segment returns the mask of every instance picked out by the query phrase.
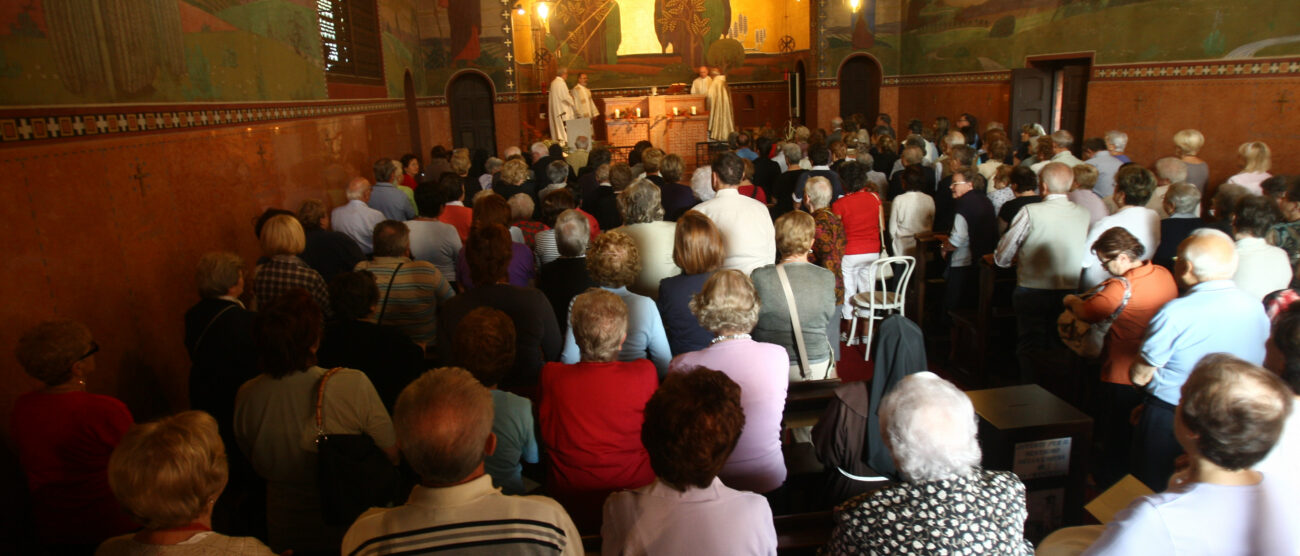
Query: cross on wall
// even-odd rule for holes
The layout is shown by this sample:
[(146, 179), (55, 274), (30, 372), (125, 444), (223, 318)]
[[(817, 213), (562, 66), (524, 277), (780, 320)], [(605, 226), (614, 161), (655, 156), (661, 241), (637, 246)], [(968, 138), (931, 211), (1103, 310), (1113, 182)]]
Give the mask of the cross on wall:
[(144, 179), (152, 175), (143, 171), (145, 164), (138, 161), (134, 164), (135, 170), (135, 174), (128, 176), (129, 178), (137, 181), (140, 192), (143, 197), (146, 193)]

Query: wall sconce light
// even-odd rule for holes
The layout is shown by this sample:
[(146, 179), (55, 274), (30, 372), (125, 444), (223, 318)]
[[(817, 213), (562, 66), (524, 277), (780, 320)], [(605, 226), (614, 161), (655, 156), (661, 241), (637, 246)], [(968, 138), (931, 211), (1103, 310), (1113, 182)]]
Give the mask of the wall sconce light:
[(849, 0), (850, 7), (853, 12), (857, 12), (861, 4), (861, 0)]
[(544, 22), (548, 20), (551, 7), (550, 2), (542, 1), (543, 2), (538, 2), (536, 8), (538, 17)]

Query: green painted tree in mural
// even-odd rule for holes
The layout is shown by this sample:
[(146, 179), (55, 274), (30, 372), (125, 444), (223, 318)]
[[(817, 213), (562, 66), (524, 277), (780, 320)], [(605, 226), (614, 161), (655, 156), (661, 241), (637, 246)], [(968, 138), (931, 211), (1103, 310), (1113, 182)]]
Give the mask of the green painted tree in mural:
[(618, 4), (613, 0), (567, 0), (557, 4), (555, 12), (550, 21), (550, 32), (569, 53), (576, 55), (590, 64), (611, 64), (616, 62), (616, 54), (620, 41)]
[(731, 8), (729, 0), (655, 0), (655, 31), (663, 52), (667, 52), (671, 45), (673, 52), (681, 55), (683, 63), (694, 66), (704, 64), (705, 54), (711, 45), (726, 34), (731, 24)]
[(729, 69), (733, 69), (743, 65), (745, 54), (743, 45), (737, 40), (730, 38), (725, 38), (716, 41), (708, 48), (707, 59), (710, 66), (717, 67), (724, 75)]

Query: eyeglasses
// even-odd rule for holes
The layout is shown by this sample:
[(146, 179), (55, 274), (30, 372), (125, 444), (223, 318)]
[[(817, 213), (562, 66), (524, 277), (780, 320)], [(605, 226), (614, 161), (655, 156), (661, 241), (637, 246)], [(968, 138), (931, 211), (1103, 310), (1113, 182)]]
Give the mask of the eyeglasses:
[(100, 347), (96, 342), (92, 340), (91, 344), (89, 349), (84, 355), (77, 359), (78, 362), (86, 359), (92, 356), (98, 352)]

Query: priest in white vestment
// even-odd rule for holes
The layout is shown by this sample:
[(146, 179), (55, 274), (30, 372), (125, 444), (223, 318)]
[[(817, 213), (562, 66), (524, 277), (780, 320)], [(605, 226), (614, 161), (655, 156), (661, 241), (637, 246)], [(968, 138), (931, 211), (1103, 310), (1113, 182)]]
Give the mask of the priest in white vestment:
[(576, 118), (593, 118), (597, 116), (597, 111), (590, 91), (587, 87), (588, 78), (587, 74), (583, 73), (578, 76), (578, 84), (574, 86), (571, 93), (574, 104)]
[(708, 127), (710, 139), (714, 141), (727, 141), (730, 135), (735, 129), (733, 109), (730, 95), (726, 85), (726, 77), (715, 69), (709, 87), (706, 98), (709, 114)]
[(705, 95), (707, 94), (712, 80), (710, 76), (709, 68), (706, 66), (702, 66), (698, 68), (698, 77), (693, 81), (690, 94), (695, 95)]
[(567, 133), (564, 122), (575, 117), (574, 99), (571, 95), (565, 79), (567, 75), (567, 68), (561, 67), (557, 69), (556, 78), (552, 81), (549, 92), (547, 118), (548, 116), (552, 140), (562, 145), (567, 144)]

